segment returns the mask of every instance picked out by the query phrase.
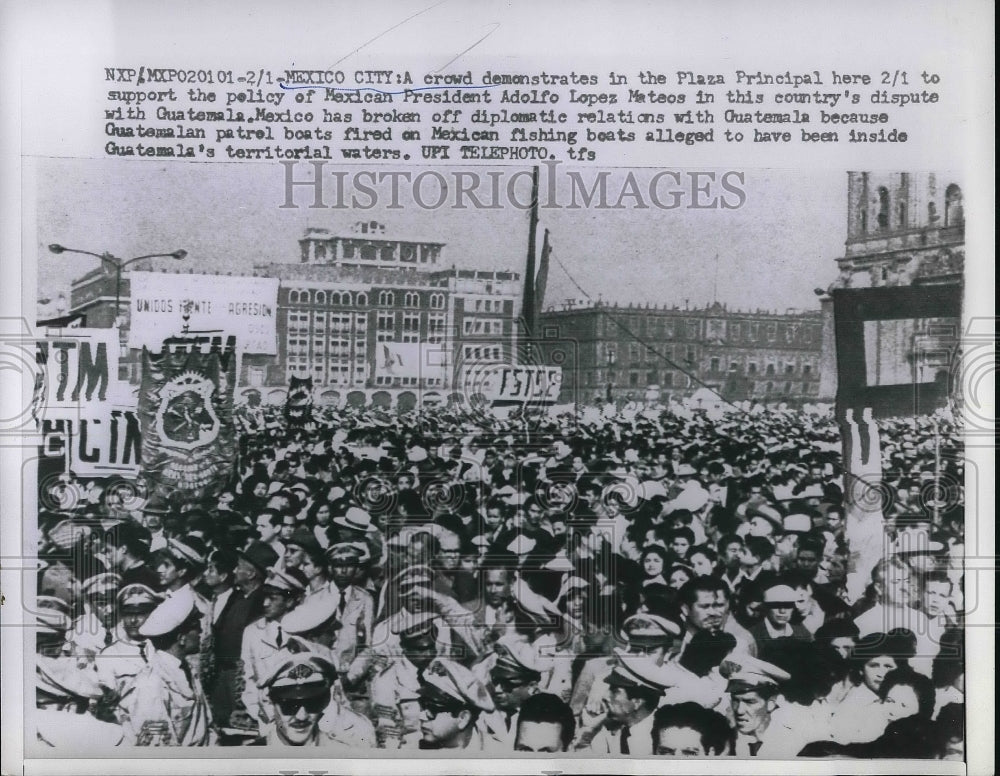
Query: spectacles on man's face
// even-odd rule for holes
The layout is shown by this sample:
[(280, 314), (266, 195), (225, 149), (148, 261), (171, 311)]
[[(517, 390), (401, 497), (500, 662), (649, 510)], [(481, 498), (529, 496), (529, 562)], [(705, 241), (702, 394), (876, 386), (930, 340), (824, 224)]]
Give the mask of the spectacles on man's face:
[(276, 701), (277, 705), (283, 715), (288, 716), (294, 716), (300, 709), (304, 708), (307, 714), (317, 714), (322, 712), (328, 704), (328, 698), (321, 695), (310, 698), (300, 699), (291, 699)]
[(434, 719), (440, 714), (444, 713), (455, 716), (463, 709), (459, 706), (440, 703), (421, 699), (419, 703), (421, 710), (426, 714), (429, 719)]
[(504, 693), (509, 693), (521, 687), (525, 686), (526, 682), (510, 677), (498, 676), (494, 673), (490, 678), (495, 688)]

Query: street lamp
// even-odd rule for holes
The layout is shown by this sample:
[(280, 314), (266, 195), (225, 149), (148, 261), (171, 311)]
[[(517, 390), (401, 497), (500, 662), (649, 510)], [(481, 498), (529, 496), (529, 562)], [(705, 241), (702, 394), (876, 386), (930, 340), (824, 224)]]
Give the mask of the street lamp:
[(116, 277), (116, 293), (115, 306), (116, 320), (120, 315), (120, 297), (122, 272), (128, 266), (134, 263), (145, 259), (162, 258), (171, 258), (177, 260), (183, 260), (187, 255), (187, 251), (182, 249), (169, 253), (161, 253), (139, 256), (127, 259), (118, 258), (108, 252), (100, 254), (88, 251), (67, 247), (57, 244), (51, 244), (47, 247), (54, 254), (61, 254), (67, 252), (91, 256), (99, 259), (104, 263), (109, 264), (115, 269)]

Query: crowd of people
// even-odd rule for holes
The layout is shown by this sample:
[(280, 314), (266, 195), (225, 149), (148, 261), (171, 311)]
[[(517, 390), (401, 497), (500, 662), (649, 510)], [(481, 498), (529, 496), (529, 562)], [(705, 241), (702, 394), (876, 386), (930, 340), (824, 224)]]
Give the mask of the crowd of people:
[[(441, 407), (395, 415), (372, 409), (322, 409), (290, 421), (278, 407), (241, 407), (239, 452), (232, 478), (212, 499), (192, 504), (170, 495), (143, 496), (124, 482), (73, 483), (79, 503), (65, 503), (65, 483), (43, 487), (39, 527), (36, 714), (39, 741), (80, 753), (107, 746), (313, 745), (338, 754), (365, 749), (478, 753), (519, 752), (663, 756), (964, 758), (963, 519), (960, 428), (943, 415), (874, 422), (867, 413), (839, 428), (831, 414), (782, 409), (745, 412), (582, 411), (497, 418)], [(841, 452), (841, 432), (852, 437), (846, 461)]]

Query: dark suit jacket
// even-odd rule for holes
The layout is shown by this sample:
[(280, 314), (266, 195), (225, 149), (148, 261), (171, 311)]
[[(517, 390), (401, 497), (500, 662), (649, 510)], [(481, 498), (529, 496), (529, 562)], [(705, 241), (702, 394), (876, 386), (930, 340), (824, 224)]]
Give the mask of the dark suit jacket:
[(220, 668), (233, 667), (240, 658), (241, 653), (243, 633), (246, 626), (263, 615), (263, 587), (256, 590), (247, 597), (237, 590), (233, 591), (218, 618), (212, 626), (213, 647), (216, 663)]

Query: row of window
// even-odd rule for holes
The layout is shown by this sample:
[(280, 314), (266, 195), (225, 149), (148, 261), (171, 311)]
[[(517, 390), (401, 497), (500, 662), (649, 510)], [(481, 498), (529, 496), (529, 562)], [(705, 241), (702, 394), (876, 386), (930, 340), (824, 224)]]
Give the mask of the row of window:
[[(730, 321), (711, 319), (705, 321), (705, 338), (715, 340), (756, 342), (763, 339), (769, 342), (783, 341), (788, 344), (808, 344), (817, 341), (819, 329), (816, 325), (796, 323)], [(606, 323), (602, 316), (597, 319), (596, 336), (629, 336), (670, 339), (678, 337), (694, 340), (702, 339), (702, 321), (690, 319), (682, 320), (661, 319), (653, 316), (628, 316), (616, 319), (608, 319)]]
[[(364, 292), (359, 292), (352, 296), (352, 292), (332, 292), (328, 295), (324, 290), (311, 291), (307, 289), (291, 289), (288, 293), (288, 304), (295, 304), (363, 306), (368, 305), (368, 295)], [(404, 307), (418, 308), (422, 306), (419, 292), (401, 292), (398, 298)], [(385, 307), (396, 306), (397, 294), (392, 291), (379, 291), (377, 297), (377, 305)], [(445, 295), (441, 293), (432, 293), (427, 297), (428, 305), (431, 309), (444, 309), (446, 305)]]

